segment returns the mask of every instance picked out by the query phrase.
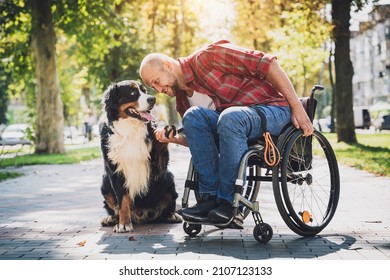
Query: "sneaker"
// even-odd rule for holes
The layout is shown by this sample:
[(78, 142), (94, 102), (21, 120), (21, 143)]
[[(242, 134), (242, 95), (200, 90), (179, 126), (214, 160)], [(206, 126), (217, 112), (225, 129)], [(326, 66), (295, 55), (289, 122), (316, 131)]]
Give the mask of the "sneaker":
[(194, 206), (182, 209), (181, 214), (182, 215), (184, 219), (193, 220), (198, 220), (199, 218), (206, 217), (210, 210), (214, 209), (218, 206), (216, 198), (216, 196), (210, 196), (206, 198), (208, 199), (202, 199), (195, 205)]
[(237, 208), (232, 206), (232, 204), (226, 201), (221, 201), (223, 202), (219, 203), (218, 207), (210, 211), (207, 216), (208, 220), (212, 222), (219, 223), (226, 223), (230, 221), (236, 216), (237, 212)]

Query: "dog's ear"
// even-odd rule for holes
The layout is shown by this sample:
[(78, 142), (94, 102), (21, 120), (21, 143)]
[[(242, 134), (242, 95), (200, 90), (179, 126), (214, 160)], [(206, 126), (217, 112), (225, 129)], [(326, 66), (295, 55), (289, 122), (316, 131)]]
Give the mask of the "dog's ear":
[(114, 84), (109, 86), (103, 94), (102, 104), (105, 112), (107, 116), (108, 123), (110, 124), (114, 121), (118, 119), (119, 113), (119, 100), (117, 92), (117, 86), (118, 85)]

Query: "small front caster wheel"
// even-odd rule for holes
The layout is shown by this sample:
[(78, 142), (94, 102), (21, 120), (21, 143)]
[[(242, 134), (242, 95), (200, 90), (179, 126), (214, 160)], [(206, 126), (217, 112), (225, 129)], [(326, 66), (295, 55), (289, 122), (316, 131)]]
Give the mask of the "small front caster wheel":
[(264, 244), (271, 240), (272, 236), (273, 236), (273, 232), (272, 228), (269, 224), (265, 223), (260, 223), (255, 226), (253, 232), (254, 238), (260, 243)]
[(186, 222), (184, 222), (183, 225), (184, 232), (188, 234), (190, 237), (194, 237), (198, 234), (200, 233), (201, 229), (201, 225), (199, 224), (189, 224)]

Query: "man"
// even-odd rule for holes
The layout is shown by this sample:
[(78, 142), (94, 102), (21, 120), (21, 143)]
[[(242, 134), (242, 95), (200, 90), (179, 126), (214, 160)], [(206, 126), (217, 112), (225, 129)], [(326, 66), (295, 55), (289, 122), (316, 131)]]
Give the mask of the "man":
[(212, 223), (228, 223), (237, 213), (237, 209), (232, 205), (236, 178), (241, 157), (248, 149), (247, 142), (258, 138), (262, 135), (261, 119), (255, 108), (261, 109), (267, 120), (267, 129), (271, 135), (278, 135), (284, 126), (291, 121), (295, 127), (303, 130), (303, 136), (310, 136), (313, 132), (313, 126), (298, 98), (289, 78), (279, 65), (275, 56), (260, 51), (247, 49), (234, 45), (227, 41), (219, 41), (203, 48), (184, 58), (174, 59), (168, 56), (156, 53), (147, 55), (143, 60), (140, 67), (140, 74), (145, 84), (176, 99), (176, 107), (183, 120), (184, 136), (165, 136), (164, 131), (157, 132), (156, 136), (159, 141), (188, 145), (192, 156), (193, 165), (199, 176), (199, 189), (200, 199), (196, 205), (182, 210), (183, 219), (192, 220), (206, 217)]

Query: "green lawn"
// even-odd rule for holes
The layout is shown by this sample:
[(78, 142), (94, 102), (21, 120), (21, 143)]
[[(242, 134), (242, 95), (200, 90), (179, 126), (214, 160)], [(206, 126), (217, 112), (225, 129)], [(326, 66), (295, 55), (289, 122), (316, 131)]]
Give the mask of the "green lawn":
[[(101, 157), (101, 152), (99, 147), (79, 147), (81, 148), (68, 147), (65, 154), (44, 154), (40, 155), (34, 154), (26, 154), (16, 157), (16, 159), (12, 158), (4, 158), (1, 164), (1, 168), (17, 165), (16, 166), (30, 165), (49, 164), (66, 164), (77, 163)], [(0, 168), (0, 181), (11, 178), (14, 178), (23, 175), (22, 173), (13, 171), (2, 171)]]
[(365, 134), (357, 134), (358, 144), (351, 145), (341, 142), (337, 144), (337, 134), (323, 133), (330, 142), (335, 152), (339, 164), (347, 165), (379, 175), (384, 176), (390, 176), (390, 133)]

